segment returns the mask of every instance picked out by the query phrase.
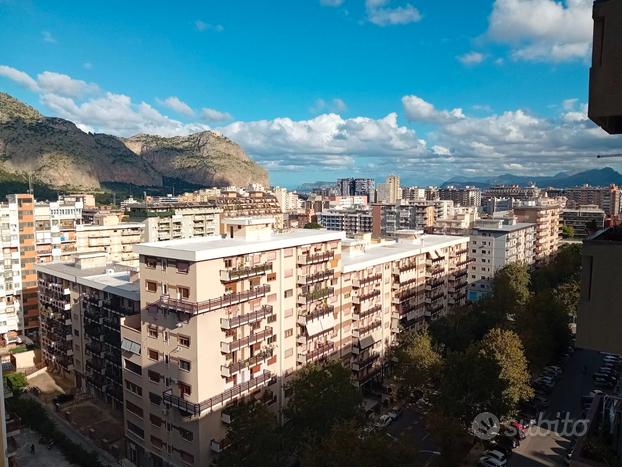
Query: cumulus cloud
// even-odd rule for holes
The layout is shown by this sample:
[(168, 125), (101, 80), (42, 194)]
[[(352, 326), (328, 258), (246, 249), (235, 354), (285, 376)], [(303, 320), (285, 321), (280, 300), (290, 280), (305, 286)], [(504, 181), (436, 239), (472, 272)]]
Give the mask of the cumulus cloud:
[(29, 75), (27, 73), (9, 66), (4, 65), (0, 65), (0, 76), (7, 78), (16, 83), (24, 87), (33, 91), (38, 91), (38, 85), (36, 81)]
[(347, 110), (347, 105), (343, 99), (339, 98), (334, 98), (327, 101), (326, 99), (318, 98), (314, 103), (309, 110), (312, 114), (327, 113), (341, 113)]
[(220, 24), (214, 24), (208, 23), (202, 20), (196, 20), (195, 22), (195, 26), (196, 30), (202, 32), (202, 31), (206, 31), (223, 32), (225, 27)]
[(461, 108), (456, 108), (450, 111), (446, 110), (439, 110), (434, 107), (434, 105), (415, 95), (402, 96), (402, 104), (406, 115), (409, 120), (414, 121), (445, 123), (465, 118), (464, 114)]
[(76, 97), (97, 92), (99, 89), (95, 83), (88, 83), (82, 80), (73, 79), (69, 75), (47, 71), (45, 71), (37, 76), (37, 84), (42, 92), (51, 93), (63, 96)]
[(397, 25), (401, 25), (408, 24), (420, 21), (422, 17), (418, 9), (410, 4), (395, 7), (387, 6), (390, 0), (366, 0), (366, 11), (368, 21), (378, 26)]
[(592, 36), (592, 21), (591, 16), (592, 0), (567, 0), (563, 1), (547, 0), (495, 0), (489, 23), (488, 36), (496, 41), (508, 44), (512, 47), (512, 56), (517, 59), (559, 62), (578, 59), (586, 59), (589, 55)]
[(459, 56), (456, 58), (464, 65), (473, 65), (478, 64), (483, 62), (486, 58), (484, 54), (478, 52), (472, 51)]
[(158, 100), (158, 103), (180, 114), (188, 116), (193, 116), (194, 112), (192, 108), (185, 102), (181, 100), (175, 96), (170, 96), (163, 100)]
[(212, 108), (205, 107), (201, 111), (202, 116), (205, 120), (215, 122), (219, 122), (231, 120), (232, 116), (227, 112), (220, 111)]

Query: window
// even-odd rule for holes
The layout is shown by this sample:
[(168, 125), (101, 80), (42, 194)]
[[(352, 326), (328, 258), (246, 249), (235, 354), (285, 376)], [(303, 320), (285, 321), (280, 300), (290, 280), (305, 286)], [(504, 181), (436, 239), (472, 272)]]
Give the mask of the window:
[(293, 354), (293, 348), (289, 348), (291, 349), (287, 349), (284, 354), (285, 358), (288, 358), (292, 356)]
[(293, 290), (291, 289), (289, 289), (284, 292), (284, 298), (289, 298), (293, 296)]
[(149, 337), (154, 338), (158, 338), (158, 328), (154, 326), (148, 326), (148, 333)]
[(148, 374), (149, 380), (155, 383), (159, 383), (161, 379), (161, 375), (158, 373), (154, 371), (150, 370), (148, 370)]
[(138, 396), (142, 397), (142, 387), (128, 380), (125, 380), (125, 385), (127, 390)]
[(291, 337), (293, 334), (293, 329), (287, 329), (286, 331), (285, 329), (284, 336), (286, 338)]
[(143, 417), (143, 409), (135, 404), (127, 400), (126, 401), (126, 408), (128, 411), (141, 418)]
[(127, 422), (127, 427), (128, 431), (141, 438), (141, 439), (144, 438), (144, 431), (140, 428), (134, 424), (128, 421)]
[(179, 335), (178, 337), (178, 341), (179, 345), (185, 347), (189, 348), (190, 346), (190, 337), (186, 336)]
[(267, 275), (266, 277), (268, 282), (270, 282), (276, 280), (276, 274), (277, 273), (273, 272), (268, 274)]
[(148, 355), (149, 359), (157, 361), (159, 360), (159, 352), (155, 350), (152, 349), (148, 349)]
[(157, 416), (153, 414), (150, 414), (150, 417), (149, 417), (151, 425), (158, 427), (161, 427), (162, 423), (163, 425), (163, 420)]
[(145, 283), (146, 287), (146, 290), (150, 292), (157, 292), (157, 283), (153, 281), (146, 281)]
[(150, 257), (146, 257), (145, 259), (145, 263), (146, 267), (151, 269), (155, 269), (157, 265), (157, 261), (156, 258)]
[(191, 394), (191, 386), (184, 383), (178, 383), (180, 393), (182, 397), (187, 396)]
[(79, 336), (79, 331), (74, 329), (74, 334), (75, 336)]
[(187, 274), (189, 271), (189, 264), (186, 262), (178, 261), (177, 264), (177, 272), (183, 274)]
[(185, 287), (178, 287), (178, 293), (180, 298), (185, 299), (189, 299), (190, 295), (190, 292), (189, 288)]
[(192, 364), (188, 361), (180, 359), (179, 362), (179, 368), (182, 370), (186, 371), (190, 371), (191, 365)]
[(139, 365), (127, 359), (125, 359), (125, 368), (133, 373), (137, 374), (138, 375), (142, 375), (142, 367)]
[(182, 438), (188, 441), (192, 441), (193, 439), (193, 434), (191, 431), (178, 427), (178, 430)]
[(157, 449), (163, 449), (161, 448), (165, 445), (164, 444), (162, 440), (152, 435), (151, 434), (150, 441), (151, 439), (151, 444)]
[(151, 404), (156, 405), (161, 405), (162, 398), (161, 396), (151, 392), (150, 391), (149, 396)]

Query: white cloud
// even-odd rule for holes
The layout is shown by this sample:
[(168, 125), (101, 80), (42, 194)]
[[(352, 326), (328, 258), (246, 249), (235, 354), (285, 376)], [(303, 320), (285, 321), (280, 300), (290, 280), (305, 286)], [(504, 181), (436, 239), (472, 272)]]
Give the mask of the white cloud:
[(57, 42), (56, 38), (48, 31), (42, 31), (42, 38), (44, 42), (52, 44), (56, 44)]
[(202, 108), (201, 113), (203, 118), (208, 121), (219, 122), (231, 120), (232, 116), (227, 112), (220, 111), (212, 108)]
[(77, 97), (87, 94), (91, 94), (97, 92), (99, 89), (97, 85), (93, 83), (88, 83), (82, 80), (76, 80), (67, 75), (53, 72), (45, 71), (37, 76), (37, 82), (40, 89), (44, 92), (56, 94), (64, 96)]
[(563, 1), (545, 0), (495, 0), (489, 23), (488, 36), (496, 41), (508, 44), (512, 47), (512, 56), (517, 59), (559, 62), (577, 59), (586, 59), (589, 55), (592, 36), (592, 21), (591, 16), (592, 0), (567, 0)]
[(206, 22), (202, 20), (196, 20), (195, 23), (195, 28), (199, 31), (206, 31), (223, 32), (225, 27), (220, 24), (211, 24)]
[(462, 64), (467, 66), (469, 65), (473, 65), (482, 63), (485, 59), (485, 55), (479, 52), (472, 51), (459, 56), (457, 58)]
[(455, 108), (451, 111), (445, 110), (437, 110), (432, 104), (417, 96), (414, 95), (402, 96), (402, 102), (404, 110), (408, 119), (413, 121), (436, 122), (450, 122), (456, 120), (462, 119), (465, 117), (461, 108)]
[(309, 110), (312, 114), (327, 113), (344, 113), (347, 109), (347, 105), (343, 99), (339, 98), (334, 98), (327, 101), (327, 100), (320, 98), (313, 103)]
[(337, 7), (341, 6), (344, 2), (344, 0), (320, 0), (320, 4), (323, 6), (333, 7)]
[(420, 21), (422, 17), (418, 9), (409, 3), (402, 6), (392, 7), (387, 6), (390, 0), (366, 0), (366, 10), (368, 21), (378, 26), (397, 25), (401, 25), (408, 24)]
[(175, 96), (170, 96), (163, 100), (158, 100), (158, 103), (178, 113), (183, 115), (190, 116), (194, 115), (193, 109), (185, 102), (181, 100)]
[(0, 76), (3, 76), (20, 85), (33, 91), (38, 91), (38, 86), (35, 80), (31, 76), (24, 72), (16, 69), (12, 67), (4, 65), (0, 65)]

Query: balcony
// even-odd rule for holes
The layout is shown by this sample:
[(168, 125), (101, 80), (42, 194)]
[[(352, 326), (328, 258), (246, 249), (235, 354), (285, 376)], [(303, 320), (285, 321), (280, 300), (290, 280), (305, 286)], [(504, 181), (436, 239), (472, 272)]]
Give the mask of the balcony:
[(362, 319), (370, 315), (380, 311), (382, 310), (382, 306), (381, 304), (377, 304), (365, 310), (357, 310), (358, 306), (354, 308), (352, 318), (353, 320), (357, 320)]
[(221, 328), (227, 330), (242, 326), (248, 324), (256, 323), (264, 318), (273, 314), (273, 307), (270, 305), (262, 305), (259, 309), (250, 313), (245, 314), (234, 317), (228, 318), (221, 318), (220, 322)]
[(408, 301), (424, 293), (416, 288), (411, 288), (413, 289), (408, 289), (397, 294), (393, 297), (392, 302), (394, 304), (400, 304)]
[(320, 288), (309, 291), (298, 296), (297, 303), (301, 305), (308, 304), (321, 299), (327, 298), (334, 293), (334, 288), (330, 287)]
[(223, 296), (201, 302), (193, 302), (182, 299), (173, 299), (166, 295), (162, 295), (159, 301), (150, 304), (156, 306), (165, 311), (179, 313), (183, 313), (193, 315), (201, 314), (245, 302), (249, 300), (265, 296), (270, 290), (270, 286), (266, 284), (257, 287), (248, 291), (223, 295)]
[(222, 270), (220, 272), (220, 280), (223, 282), (229, 282), (241, 280), (262, 275), (266, 273), (272, 271), (272, 263), (265, 263), (259, 265)]
[(308, 322), (334, 312), (334, 306), (330, 305), (320, 305), (310, 312), (299, 316), (297, 322), (302, 326), (306, 326)]
[(218, 395), (198, 403), (194, 403), (186, 400), (181, 397), (172, 394), (172, 389), (166, 390), (163, 394), (163, 400), (166, 405), (177, 408), (182, 412), (191, 416), (200, 414), (204, 411), (211, 411), (223, 405), (227, 402), (231, 400), (266, 384), (270, 384), (273, 379), (272, 375), (269, 371), (265, 370), (262, 374), (243, 383), (237, 385), (229, 389)]
[(305, 353), (298, 353), (298, 364), (305, 364), (327, 355), (334, 350), (334, 342), (330, 341), (318, 345), (314, 350), (308, 351)]
[(378, 290), (373, 290), (373, 291), (366, 294), (357, 295), (352, 297), (352, 303), (355, 304), (360, 304), (365, 301), (369, 300), (380, 295), (382, 291)]
[(362, 370), (370, 366), (377, 360), (381, 357), (379, 352), (372, 352), (368, 357), (360, 358), (352, 363), (352, 370), (357, 372)]
[(463, 261), (456, 263), (456, 267), (460, 267), (468, 264), (475, 261), (475, 258), (470, 258)]
[(245, 360), (241, 360), (230, 364), (221, 366), (221, 376), (228, 378), (234, 374), (245, 368), (251, 367), (256, 365), (272, 357), (274, 352), (272, 348), (266, 348), (261, 351), (255, 355)]
[(355, 288), (360, 288), (368, 284), (376, 281), (382, 279), (382, 273), (378, 273), (361, 279), (355, 277), (352, 281), (352, 286)]
[(444, 280), (435, 280), (437, 281), (432, 281), (428, 283), (426, 283), (425, 290), (428, 291), (432, 291), (436, 290), (446, 284)]
[(261, 341), (273, 335), (273, 331), (271, 327), (267, 327), (262, 331), (250, 334), (250, 335), (234, 341), (232, 342), (221, 342), (220, 345), (222, 353), (228, 354), (243, 347), (251, 345)]
[(445, 297), (444, 293), (441, 293), (433, 295), (429, 296), (426, 296), (426, 301), (427, 303), (431, 303), (443, 298)]
[(382, 324), (380, 320), (376, 320), (368, 325), (357, 328), (352, 330), (352, 336), (356, 338), (360, 338), (370, 333), (376, 329), (381, 327)]
[(312, 274), (306, 275), (302, 275), (298, 277), (297, 282), (300, 285), (305, 285), (323, 281), (331, 278), (335, 275), (333, 270), (325, 270), (327, 271), (322, 271)]
[(413, 262), (398, 266), (399, 265), (394, 265), (392, 271), (393, 275), (398, 275), (407, 271), (418, 268), (417, 267), (417, 265), (416, 261), (413, 261)]
[(454, 281), (460, 279), (460, 278), (468, 275), (468, 271), (464, 270), (454, 274), (453, 277), (450, 277), (449, 281)]
[(299, 255), (297, 259), (298, 264), (302, 265), (317, 264), (323, 262), (329, 261), (334, 258), (334, 251), (327, 251), (325, 252), (316, 253), (312, 254), (312, 253), (304, 255)]

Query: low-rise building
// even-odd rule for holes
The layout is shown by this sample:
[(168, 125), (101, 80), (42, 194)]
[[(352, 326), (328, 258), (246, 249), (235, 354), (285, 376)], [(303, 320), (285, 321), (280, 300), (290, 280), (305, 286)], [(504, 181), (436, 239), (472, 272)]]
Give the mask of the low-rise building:
[(317, 222), (328, 230), (337, 231), (343, 231), (348, 234), (352, 234), (372, 232), (372, 211), (367, 207), (351, 207), (353, 208), (327, 209), (317, 214)]
[(604, 210), (595, 205), (582, 205), (574, 209), (563, 209), (561, 215), (561, 220), (562, 226), (572, 227), (575, 238), (582, 239), (604, 228), (606, 215)]

